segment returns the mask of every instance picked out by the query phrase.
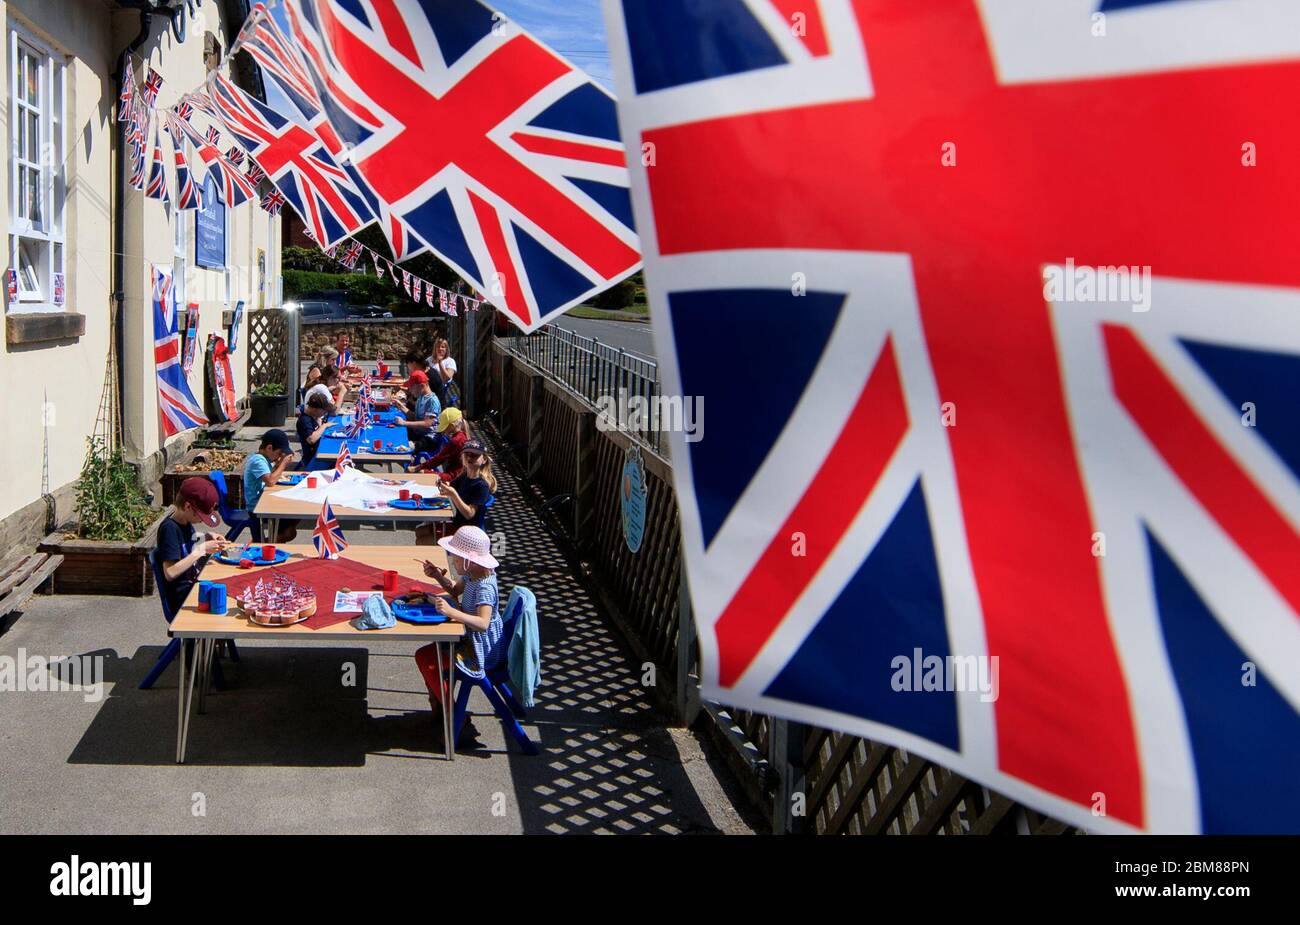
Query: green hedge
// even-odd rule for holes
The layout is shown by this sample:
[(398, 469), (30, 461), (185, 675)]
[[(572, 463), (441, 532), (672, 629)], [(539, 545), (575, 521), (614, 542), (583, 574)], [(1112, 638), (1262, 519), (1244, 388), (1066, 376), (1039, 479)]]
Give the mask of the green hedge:
[(283, 273), (285, 299), (296, 299), (305, 293), (316, 291), (341, 290), (346, 292), (348, 302), (352, 304), (370, 304), (387, 305), (399, 291), (389, 282), (368, 274), (354, 273), (335, 273), (285, 269)]

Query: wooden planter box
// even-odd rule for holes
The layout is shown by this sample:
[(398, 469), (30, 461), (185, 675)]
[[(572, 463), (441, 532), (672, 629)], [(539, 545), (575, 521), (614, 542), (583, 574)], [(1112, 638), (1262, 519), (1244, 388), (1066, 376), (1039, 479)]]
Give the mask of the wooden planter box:
[(65, 534), (75, 530), (75, 525), (58, 530), (44, 538), (38, 547), (38, 551), (63, 556), (63, 561), (51, 578), (52, 592), (58, 594), (84, 594), (143, 597), (154, 593), (153, 577), (148, 561), (148, 553), (155, 545), (158, 526), (168, 513), (162, 511), (139, 540), (133, 542), (66, 539)]
[[(179, 461), (168, 468), (161, 478), (162, 504), (166, 506), (173, 504), (180, 485), (185, 479), (195, 476), (205, 476), (205, 473), (187, 472), (176, 471), (176, 466), (192, 464), (196, 457), (212, 452), (206, 449), (191, 449)], [(242, 471), (224, 471), (228, 493), (228, 501), (233, 508), (238, 509), (243, 508), (243, 475)]]

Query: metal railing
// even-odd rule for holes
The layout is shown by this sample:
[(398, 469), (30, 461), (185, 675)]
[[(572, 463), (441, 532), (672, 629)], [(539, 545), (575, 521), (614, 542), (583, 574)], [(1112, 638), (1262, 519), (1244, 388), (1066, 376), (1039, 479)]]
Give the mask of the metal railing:
[(631, 415), (632, 430), (652, 449), (662, 452), (662, 430), (652, 425), (659, 417), (650, 418), (648, 410), (656, 407), (661, 393), (657, 362), (652, 359), (551, 324), (546, 325), (529, 335), (502, 339), (507, 349), (556, 380), (597, 408), (613, 402), (620, 421), (628, 423), (629, 411), (642, 402), (640, 414)]

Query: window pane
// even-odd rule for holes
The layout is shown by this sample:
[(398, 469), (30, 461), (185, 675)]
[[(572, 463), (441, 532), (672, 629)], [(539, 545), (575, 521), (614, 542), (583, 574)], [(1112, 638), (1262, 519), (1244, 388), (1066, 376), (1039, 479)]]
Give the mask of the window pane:
[(26, 120), (27, 127), (24, 133), (26, 140), (25, 155), (27, 159), (33, 163), (40, 163), (39, 149), (40, 139), (39, 116), (36, 112), (28, 112)]
[(15, 146), (16, 152), (20, 157), (27, 149), (27, 121), (23, 114), (24, 110), (19, 107), (16, 114), (16, 118), (17, 142)]
[(24, 301), (39, 301), (43, 299), (41, 281), (43, 277), (42, 242), (19, 238), (18, 273), (20, 296)]
[(27, 209), (26, 214), (34, 226), (41, 226), (43, 221), (43, 211), (41, 203), (40, 186), (40, 174), (34, 169), (26, 168), (27, 185), (25, 197), (27, 201)]
[(28, 51), (24, 51), (23, 56), (26, 66), (26, 76), (25, 80), (26, 98), (33, 106), (39, 106), (39, 66), (35, 57)]

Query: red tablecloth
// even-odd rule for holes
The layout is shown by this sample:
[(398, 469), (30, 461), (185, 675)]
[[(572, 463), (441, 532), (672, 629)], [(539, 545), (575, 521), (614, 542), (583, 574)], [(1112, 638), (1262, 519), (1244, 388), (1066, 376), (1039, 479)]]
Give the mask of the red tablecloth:
[[(355, 617), (356, 613), (334, 613), (333, 606), (336, 593), (346, 588), (351, 591), (382, 591), (383, 570), (349, 559), (304, 558), (280, 566), (256, 568), (220, 581), (226, 586), (231, 611), (236, 608), (235, 599), (244, 589), (255, 585), (258, 580), (277, 572), (290, 576), (296, 581), (313, 589), (317, 599), (317, 612), (301, 624), (310, 629), (325, 628)], [(440, 586), (400, 576), (395, 594), (385, 596), (389, 599), (415, 591), (426, 591), (443, 594)]]

